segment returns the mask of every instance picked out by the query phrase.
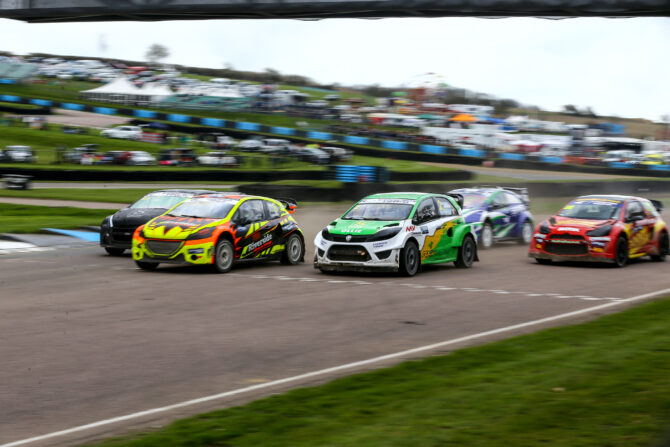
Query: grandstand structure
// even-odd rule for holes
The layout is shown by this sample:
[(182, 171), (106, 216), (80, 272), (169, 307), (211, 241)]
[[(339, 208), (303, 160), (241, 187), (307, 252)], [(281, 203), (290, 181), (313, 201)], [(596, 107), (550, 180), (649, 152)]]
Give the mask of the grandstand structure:
[(21, 63), (15, 62), (0, 62), (0, 84), (11, 84), (24, 82), (33, 77), (36, 73), (38, 69), (38, 66), (34, 64)]

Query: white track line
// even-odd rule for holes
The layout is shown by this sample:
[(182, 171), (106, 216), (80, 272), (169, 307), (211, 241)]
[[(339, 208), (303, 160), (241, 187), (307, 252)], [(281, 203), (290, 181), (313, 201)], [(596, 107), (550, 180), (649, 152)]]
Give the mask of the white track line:
[(469, 341), (542, 324), (589, 313), (627, 303), (643, 300), (657, 296), (670, 294), (670, 288), (653, 292), (566, 313), (491, 330), (419, 347), (360, 361), (350, 363), (260, 384), (160, 407), (95, 422), (34, 437), (3, 444), (0, 447), (15, 447), (104, 426), (115, 423), (126, 421), (190, 406), (230, 397), (280, 385), (299, 381), (359, 367), (370, 365), (384, 361), (432, 350), (450, 345)]

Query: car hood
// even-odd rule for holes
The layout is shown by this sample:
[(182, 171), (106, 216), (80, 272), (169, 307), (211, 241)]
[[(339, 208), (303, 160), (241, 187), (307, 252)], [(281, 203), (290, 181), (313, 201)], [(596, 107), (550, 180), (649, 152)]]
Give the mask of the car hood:
[(382, 221), (360, 220), (337, 220), (334, 225), (330, 225), (330, 233), (346, 235), (350, 234), (355, 235), (371, 235), (385, 227), (393, 227), (400, 226), (400, 221)]
[(162, 215), (153, 219), (145, 225), (143, 232), (146, 238), (182, 240), (204, 228), (216, 223), (220, 223), (223, 219), (209, 218), (197, 218), (177, 217)]
[(615, 221), (611, 219), (603, 220), (593, 220), (569, 218), (570, 217), (553, 216), (549, 221), (554, 232), (581, 232), (591, 230), (607, 224), (611, 224)]
[(126, 208), (117, 212), (113, 215), (112, 220), (114, 226), (139, 226), (144, 224), (153, 218), (162, 214), (168, 210), (164, 208)]

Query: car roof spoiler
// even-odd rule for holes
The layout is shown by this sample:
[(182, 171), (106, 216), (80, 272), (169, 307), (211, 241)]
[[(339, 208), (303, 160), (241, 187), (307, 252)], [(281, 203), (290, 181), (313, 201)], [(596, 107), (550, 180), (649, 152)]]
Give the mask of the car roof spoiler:
[(457, 203), (462, 210), (464, 206), (464, 198), (462, 194), (449, 192), (445, 194), (454, 199)]
[(273, 198), (278, 201), (282, 204), (282, 205), (290, 214), (294, 213), (298, 206), (297, 202), (295, 199), (289, 198)]
[(652, 199), (648, 199), (659, 213), (663, 211), (664, 208), (662, 202), (658, 200)]

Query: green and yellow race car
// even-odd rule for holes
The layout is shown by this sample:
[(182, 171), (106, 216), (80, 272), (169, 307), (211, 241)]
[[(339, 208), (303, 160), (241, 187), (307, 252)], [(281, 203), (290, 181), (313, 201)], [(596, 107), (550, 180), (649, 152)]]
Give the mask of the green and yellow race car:
[(451, 195), (420, 193), (387, 193), (368, 196), (358, 202), (341, 217), (332, 222), (315, 237), (314, 267), (322, 271), (337, 270), (352, 270), (365, 271), (386, 270), (397, 271), (408, 277), (417, 273), (421, 265), (454, 262), (458, 267), (468, 268), (478, 259), (475, 238), (470, 225), (466, 223), (461, 213), (462, 197), (456, 194)]

